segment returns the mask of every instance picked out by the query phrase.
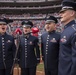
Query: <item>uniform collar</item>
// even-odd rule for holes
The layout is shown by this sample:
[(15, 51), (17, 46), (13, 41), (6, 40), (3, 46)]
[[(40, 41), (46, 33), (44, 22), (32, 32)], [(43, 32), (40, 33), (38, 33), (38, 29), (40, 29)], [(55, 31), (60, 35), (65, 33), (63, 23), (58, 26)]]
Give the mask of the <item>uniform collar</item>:
[(50, 34), (55, 32), (55, 30), (54, 30), (50, 32), (47, 33)]
[(68, 23), (68, 24), (64, 26), (64, 30), (65, 29), (70, 26), (74, 24), (75, 24), (75, 20), (72, 20), (72, 21)]
[(23, 37), (28, 39), (30, 35), (31, 34), (25, 35), (24, 33)]
[(0, 36), (4, 37), (6, 34), (5, 32), (3, 35), (0, 33)]

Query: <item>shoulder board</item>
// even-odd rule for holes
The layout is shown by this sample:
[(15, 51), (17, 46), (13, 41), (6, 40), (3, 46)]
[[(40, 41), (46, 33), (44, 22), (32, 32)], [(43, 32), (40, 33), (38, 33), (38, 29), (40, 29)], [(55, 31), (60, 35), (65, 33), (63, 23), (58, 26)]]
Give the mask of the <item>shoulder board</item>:
[(74, 24), (73, 23), (72, 27), (76, 32), (76, 25)]
[(73, 34), (76, 35), (76, 32)]
[(75, 20), (75, 25), (76, 23), (76, 18)]

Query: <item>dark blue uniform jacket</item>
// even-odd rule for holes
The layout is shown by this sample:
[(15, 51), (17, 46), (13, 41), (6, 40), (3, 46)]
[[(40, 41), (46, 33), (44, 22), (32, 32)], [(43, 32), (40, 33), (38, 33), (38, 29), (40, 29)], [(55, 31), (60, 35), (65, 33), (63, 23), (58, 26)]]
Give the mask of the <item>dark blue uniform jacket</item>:
[[(59, 49), (59, 44), (60, 38), (60, 34), (55, 32), (56, 31), (53, 31), (50, 33), (47, 32), (45, 33), (41, 36), (42, 45), (41, 43), (42, 48), (41, 46), (42, 54), (42, 55), (44, 63), (45, 68), (49, 69), (52, 70), (50, 69), (54, 70), (56, 69), (57, 71), (58, 69), (58, 63)], [(47, 42), (47, 38), (48, 34), (49, 36), (48, 45)]]
[(40, 52), (38, 42), (38, 38), (34, 36), (30, 35), (29, 36), (28, 38), (27, 38), (23, 36), (20, 38), (20, 44), (18, 54), (19, 63), (21, 68), (29, 68), (34, 66), (34, 68), (37, 64), (38, 63), (40, 62)]
[(0, 33), (0, 69), (4, 69), (11, 68), (14, 58), (15, 54), (16, 48), (14, 41), (14, 38), (11, 36), (5, 33), (6, 34), (2, 35)]
[(76, 75), (76, 24), (74, 20), (69, 23), (64, 27), (64, 31), (62, 33), (60, 43), (60, 47), (59, 60), (59, 74), (57, 75)]

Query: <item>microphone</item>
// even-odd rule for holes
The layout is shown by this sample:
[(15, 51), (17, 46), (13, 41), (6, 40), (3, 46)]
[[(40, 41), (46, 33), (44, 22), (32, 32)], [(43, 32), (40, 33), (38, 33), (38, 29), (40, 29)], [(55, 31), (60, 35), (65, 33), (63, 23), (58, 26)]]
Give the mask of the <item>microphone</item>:
[(39, 31), (40, 30), (36, 27), (34, 27), (33, 29), (32, 27), (32, 31), (33, 35), (34, 33), (38, 33)]
[(25, 35), (32, 34), (30, 33), (35, 34), (39, 32), (39, 29), (36, 27), (34, 27), (34, 29), (33, 27), (31, 31), (26, 33)]
[(35, 28), (32, 28), (32, 35), (38, 37), (38, 35), (39, 29), (37, 27), (33, 27)]
[(21, 29), (19, 28), (18, 27), (15, 31), (15, 33), (21, 35), (22, 33)]

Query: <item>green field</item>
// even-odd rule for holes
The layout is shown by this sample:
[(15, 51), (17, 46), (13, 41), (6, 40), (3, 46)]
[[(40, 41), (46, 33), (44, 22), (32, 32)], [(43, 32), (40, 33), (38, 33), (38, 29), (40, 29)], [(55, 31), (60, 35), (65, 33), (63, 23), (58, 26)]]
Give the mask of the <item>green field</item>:
[(43, 63), (41, 63), (37, 66), (37, 70), (40, 71), (44, 71), (44, 67)]

